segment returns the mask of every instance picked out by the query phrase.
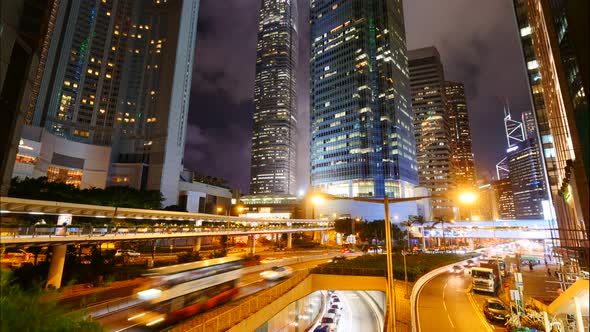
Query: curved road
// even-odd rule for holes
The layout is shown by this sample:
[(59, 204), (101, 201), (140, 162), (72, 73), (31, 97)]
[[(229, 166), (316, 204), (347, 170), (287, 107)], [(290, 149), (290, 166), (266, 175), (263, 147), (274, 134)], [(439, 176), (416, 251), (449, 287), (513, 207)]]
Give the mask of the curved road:
[(462, 331), (466, 332), (479, 331), (507, 331), (504, 327), (490, 324), (484, 317), (482, 305), (485, 299), (491, 296), (470, 293), (471, 277), (467, 274), (459, 275), (455, 275), (448, 273), (444, 273), (435, 277), (424, 285), (418, 295), (417, 307), (419, 326), (418, 331)]
[(368, 302), (368, 295), (363, 296), (361, 292), (353, 291), (338, 291), (334, 293), (339, 296), (341, 303), (341, 315), (337, 330), (339, 332), (359, 332), (357, 331), (369, 332), (373, 331), (378, 332), (382, 330), (378, 315), (381, 314), (374, 311), (374, 310)]

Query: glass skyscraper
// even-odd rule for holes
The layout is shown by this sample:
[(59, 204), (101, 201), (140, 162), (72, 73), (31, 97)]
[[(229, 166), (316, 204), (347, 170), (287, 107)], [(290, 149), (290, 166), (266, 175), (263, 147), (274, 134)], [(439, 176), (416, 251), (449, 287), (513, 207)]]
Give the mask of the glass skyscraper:
[(295, 194), (296, 166), (296, 127), (297, 123), (296, 96), (296, 72), (298, 55), (297, 10), (296, 0), (263, 0), (259, 20), (256, 66), (255, 91), (255, 109), (253, 117), (253, 125), (250, 190), (252, 194)]
[(311, 184), (314, 189), (338, 196), (347, 197), (408, 197), (413, 195), (413, 187), (418, 184), (413, 123), (411, 109), (402, 0), (348, 0), (342, 1), (312, 0), (310, 12), (311, 34), (310, 82), (311, 96), (310, 104), (311, 156)]
[(459, 188), (475, 188), (476, 182), (474, 156), (472, 150), (472, 142), (471, 133), (469, 125), (469, 117), (464, 88), (462, 83), (447, 81), (445, 83), (445, 92), (450, 125), (451, 148), (452, 154), (454, 183)]
[[(450, 122), (446, 99), (444, 73), (439, 53), (434, 46), (408, 51), (411, 90), (412, 96), (412, 106), (414, 118), (415, 136), (417, 151), (417, 159), (420, 185), (430, 189), (434, 195), (444, 195), (454, 188), (452, 172), (452, 154)], [(438, 198), (433, 200), (433, 211), (435, 215), (451, 217), (452, 213), (451, 200)]]

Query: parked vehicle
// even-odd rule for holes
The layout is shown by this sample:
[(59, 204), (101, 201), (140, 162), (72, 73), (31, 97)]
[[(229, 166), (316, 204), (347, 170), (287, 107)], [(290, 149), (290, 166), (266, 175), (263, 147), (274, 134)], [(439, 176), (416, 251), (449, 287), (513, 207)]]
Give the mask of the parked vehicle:
[(481, 291), (489, 293), (495, 294), (500, 285), (501, 281), (500, 276), (497, 265), (491, 264), (483, 264), (479, 267), (473, 267), (471, 271), (472, 279), (472, 285), (474, 291)]
[(487, 299), (484, 303), (483, 310), (485, 317), (490, 321), (496, 321), (504, 323), (509, 319), (509, 312), (501, 301), (497, 299)]
[(140, 253), (133, 250), (117, 250), (114, 256), (116, 257), (127, 256), (137, 257), (141, 255)]

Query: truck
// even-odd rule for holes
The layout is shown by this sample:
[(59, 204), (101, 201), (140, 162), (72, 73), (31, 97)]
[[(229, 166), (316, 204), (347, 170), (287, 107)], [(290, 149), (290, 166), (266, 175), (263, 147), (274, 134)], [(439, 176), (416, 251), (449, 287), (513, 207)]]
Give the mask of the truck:
[(472, 281), (472, 289), (475, 291), (480, 291), (495, 294), (500, 286), (501, 284), (501, 277), (499, 269), (497, 264), (482, 263), (479, 267), (474, 267), (471, 269)]

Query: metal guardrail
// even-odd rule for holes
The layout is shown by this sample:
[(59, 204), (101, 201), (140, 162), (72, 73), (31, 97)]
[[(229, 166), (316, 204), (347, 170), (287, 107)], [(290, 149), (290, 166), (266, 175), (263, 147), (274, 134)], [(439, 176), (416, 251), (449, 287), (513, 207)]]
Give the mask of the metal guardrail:
[(230, 227), (229, 229), (222, 227), (177, 227), (173, 228), (151, 227), (129, 228), (112, 228), (68, 227), (63, 235), (55, 235), (56, 228), (23, 227), (15, 228), (0, 228), (0, 239), (3, 244), (17, 243), (42, 242), (79, 242), (92, 241), (131, 240), (158, 238), (171, 238), (192, 237), (222, 235), (231, 235), (229, 236), (256, 234), (271, 233), (290, 233), (320, 231), (326, 231), (334, 228), (328, 227), (310, 227), (291, 225), (293, 226), (275, 227)]

